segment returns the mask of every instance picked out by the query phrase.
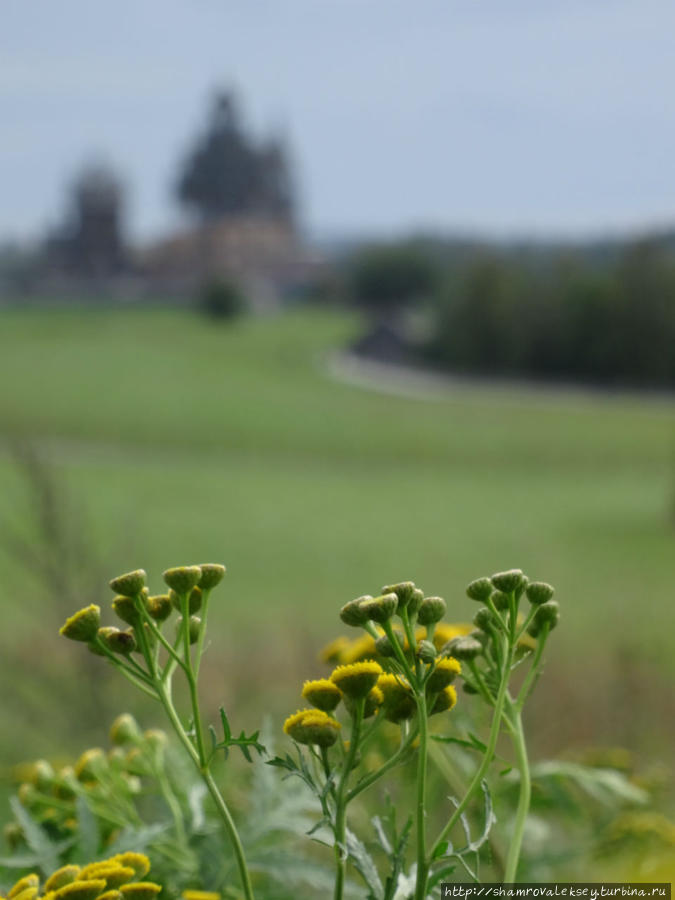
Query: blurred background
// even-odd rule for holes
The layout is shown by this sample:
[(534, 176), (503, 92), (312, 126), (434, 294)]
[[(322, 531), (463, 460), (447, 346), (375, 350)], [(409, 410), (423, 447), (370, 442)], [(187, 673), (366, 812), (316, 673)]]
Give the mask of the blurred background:
[[(112, 716), (128, 707), (150, 725), (160, 718), (93, 656), (56, 635), (67, 614), (91, 602), (109, 607), (108, 578), (140, 566), (156, 592), (166, 566), (222, 560), (229, 571), (214, 614), (206, 670), (208, 704), (225, 703), (237, 727), (252, 728), (268, 712), (277, 724), (298, 702), (300, 679), (322, 675), (318, 649), (344, 630), (336, 611), (349, 599), (405, 578), (448, 600), (450, 621), (469, 622), (475, 610), (463, 591), (469, 579), (514, 566), (555, 585), (563, 613), (528, 723), (536, 757), (624, 747), (639, 774), (671, 763), (675, 726), (674, 675), (675, 582), (675, 243), (673, 6), (665, 0), (495, 3), (342, 0), (220, 3), (215, 0), (40, 4), (5, 0), (0, 31), (0, 381), (0, 686), (0, 766), (5, 794), (19, 759), (66, 757), (103, 740)], [(672, 809), (672, 786), (664, 774), (656, 803)]]

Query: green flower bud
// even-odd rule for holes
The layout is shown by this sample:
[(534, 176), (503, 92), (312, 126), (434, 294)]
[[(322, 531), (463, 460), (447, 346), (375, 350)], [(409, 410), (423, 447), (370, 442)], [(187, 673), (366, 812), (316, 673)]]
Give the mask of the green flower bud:
[(345, 604), (341, 609), (339, 615), (344, 624), (355, 627), (363, 626), (368, 621), (368, 617), (361, 609), (362, 602), (374, 599), (369, 595), (364, 595)]
[(163, 574), (163, 578), (168, 587), (174, 590), (177, 594), (182, 595), (188, 594), (199, 582), (202, 576), (202, 572), (200, 566), (182, 566), (167, 569)]
[(226, 572), (226, 566), (218, 564), (201, 564), (199, 567), (201, 571), (201, 577), (197, 585), (203, 590), (211, 590), (221, 582)]
[(136, 626), (140, 621), (140, 614), (136, 605), (136, 601), (131, 597), (123, 595), (119, 595), (113, 599), (112, 604), (113, 612), (123, 621), (132, 626)]
[(366, 599), (362, 600), (359, 606), (359, 610), (368, 619), (381, 624), (389, 620), (396, 611), (398, 603), (398, 597), (393, 593), (389, 593), (376, 598)]
[(74, 770), (75, 775), (79, 782), (88, 781), (97, 781), (102, 771), (106, 769), (108, 764), (104, 751), (100, 748), (91, 748), (82, 753), (75, 765)]
[[(198, 639), (201, 626), (201, 619), (196, 616), (190, 616), (189, 621), (189, 640), (190, 644), (196, 643)], [(176, 632), (178, 633), (182, 626), (183, 621), (183, 617), (179, 617), (176, 623)]]
[(59, 633), (69, 639), (88, 643), (95, 639), (100, 623), (100, 607), (94, 604), (92, 604), (87, 607), (83, 608), (67, 619), (65, 623), (61, 628)]
[(112, 579), (109, 583), (111, 588), (115, 593), (126, 596), (131, 597), (137, 596), (145, 585), (146, 573), (142, 568), (134, 571), (124, 574)]
[(161, 750), (165, 748), (168, 742), (168, 738), (165, 732), (160, 729), (149, 729), (144, 732), (143, 737), (144, 742), (153, 750)]
[(481, 607), (476, 613), (474, 617), (473, 622), (478, 628), (485, 632), (489, 631), (492, 628), (496, 627), (496, 620), (493, 612), (488, 607)]
[(424, 594), (422, 590), (415, 588), (406, 607), (408, 615), (411, 620), (418, 614), (424, 599)]
[[(192, 615), (200, 610), (202, 603), (202, 592), (200, 588), (196, 586), (189, 592), (188, 603), (189, 613)], [(181, 596), (177, 592), (171, 589), (168, 595), (171, 604), (177, 611), (182, 612)]]
[(17, 823), (9, 822), (3, 828), (3, 836), (7, 844), (11, 851), (18, 849), (24, 840), (23, 830)]
[(31, 779), (32, 783), (43, 793), (49, 791), (53, 785), (55, 776), (54, 769), (48, 761), (42, 759), (37, 761), (32, 765)]
[(77, 794), (78, 788), (77, 780), (72, 766), (66, 766), (59, 771), (55, 778), (54, 791), (55, 796), (59, 799), (66, 800), (74, 799)]
[(479, 642), (484, 650), (487, 645), (489, 641), (489, 636), (481, 630), (475, 630), (466, 636), (474, 639)]
[[(544, 625), (548, 625), (550, 632), (554, 629), (558, 623), (560, 616), (559, 606), (557, 602), (553, 600), (549, 600), (538, 607), (533, 620), (532, 625), (538, 629), (537, 635)], [(531, 630), (532, 636), (536, 636)]]
[(514, 569), (498, 573), (491, 576), (491, 581), (496, 589), (505, 593), (511, 593), (517, 590), (521, 586), (524, 576), (522, 570), (518, 569)]
[[(375, 641), (375, 645), (376, 653), (381, 656), (387, 658), (396, 656), (395, 651), (387, 635), (383, 635)], [(403, 638), (396, 630), (393, 633), (400, 647), (403, 648), (404, 644)]]
[(480, 602), (485, 602), (490, 596), (493, 590), (492, 583), (489, 578), (481, 577), (469, 583), (466, 589), (466, 594), (471, 599)]
[(527, 585), (526, 592), (529, 601), (533, 604), (538, 605), (544, 604), (552, 598), (554, 594), (554, 588), (549, 584), (542, 582), (532, 582)]
[(172, 605), (170, 597), (168, 594), (149, 596), (147, 602), (148, 613), (156, 622), (163, 622), (168, 619), (172, 612)]
[(457, 637), (447, 642), (441, 650), (441, 656), (451, 656), (460, 660), (470, 660), (482, 653), (483, 649), (481, 643), (471, 636), (465, 636), (461, 637)]
[(429, 663), (434, 661), (437, 656), (437, 650), (433, 643), (427, 640), (420, 640), (417, 647), (417, 656), (422, 662)]
[(415, 587), (414, 581), (406, 581), (382, 587), (382, 594), (394, 593), (398, 599), (398, 612), (407, 607), (412, 597)]
[(509, 609), (510, 601), (509, 594), (501, 591), (496, 591), (491, 595), (491, 599), (496, 609), (500, 611), (507, 610)]
[(134, 717), (128, 713), (123, 713), (116, 717), (111, 726), (110, 731), (110, 739), (113, 744), (118, 745), (124, 745), (130, 743), (137, 743), (141, 737), (141, 731)]
[(132, 628), (121, 632), (117, 627), (102, 627), (98, 631), (98, 637), (108, 648), (111, 652), (123, 655), (127, 655), (136, 650), (137, 648), (136, 640)]
[(462, 686), (464, 692), (470, 695), (477, 695), (479, 692), (477, 688), (467, 681), (463, 681)]
[(418, 624), (425, 626), (436, 623), (442, 619), (445, 614), (447, 607), (445, 600), (440, 597), (425, 597), (422, 602), (418, 612)]

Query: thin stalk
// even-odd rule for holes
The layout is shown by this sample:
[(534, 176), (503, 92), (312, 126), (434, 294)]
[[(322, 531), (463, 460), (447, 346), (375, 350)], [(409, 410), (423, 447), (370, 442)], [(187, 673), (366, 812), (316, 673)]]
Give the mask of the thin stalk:
[(432, 860), (439, 846), (443, 842), (463, 813), (472, 797), (479, 787), (489, 767), (495, 752), (500, 731), (512, 659), (512, 649), (508, 644), (505, 650), (505, 663), (497, 697), (495, 703), (490, 732), (485, 754), (464, 796), (447, 823), (442, 829), (432, 847), (431, 856)]
[(407, 752), (417, 736), (417, 729), (413, 728), (405, 740), (400, 746), (394, 755), (385, 762), (382, 767), (366, 776), (347, 794), (346, 802), (349, 803), (365, 790), (377, 781), (392, 768), (397, 764), (403, 755)]
[(418, 715), (419, 737), (419, 746), (417, 776), (416, 838), (417, 848), (417, 870), (415, 900), (424, 900), (430, 865), (426, 852), (426, 800), (427, 766), (428, 724), (426, 700), (423, 688), (416, 696)]
[(183, 620), (184, 668), (186, 679), (188, 683), (197, 749), (201, 768), (207, 769), (207, 757), (203, 733), (196, 681), (190, 649), (190, 631), (189, 594), (184, 594), (180, 598)]
[(196, 649), (194, 670), (196, 679), (198, 678), (202, 656), (204, 651), (204, 643), (207, 625), (208, 605), (210, 594), (210, 590), (205, 590), (202, 595), (201, 616), (201, 622)]
[(202, 764), (202, 760), (185, 730), (175, 709), (165, 686), (160, 683), (158, 687), (159, 697), (178, 738), (198, 770), (217, 807), (224, 824), (234, 851), (244, 893), (246, 900), (253, 900), (253, 893), (248, 868), (240, 838), (228, 807), (219, 790), (208, 767)]
[(540, 664), (549, 631), (549, 627), (546, 623), (543, 627), (538, 639), (534, 657), (530, 668), (527, 675), (524, 680), (515, 703), (515, 708), (519, 714), (527, 698), (533, 689), (540, 672)]
[(356, 755), (365, 701), (365, 697), (357, 701), (352, 721), (349, 750), (344, 763), (336, 793), (335, 849), (336, 871), (334, 894), (334, 900), (342, 900), (343, 896), (347, 857), (346, 840), (346, 811), (349, 800), (346, 795), (346, 786)]
[(524, 829), (530, 805), (531, 791), (531, 779), (526, 745), (521, 716), (519, 710), (514, 713), (512, 722), (513, 726), (512, 735), (520, 776), (520, 790), (515, 822), (505, 868), (504, 880), (507, 884), (515, 881), (522, 844)]

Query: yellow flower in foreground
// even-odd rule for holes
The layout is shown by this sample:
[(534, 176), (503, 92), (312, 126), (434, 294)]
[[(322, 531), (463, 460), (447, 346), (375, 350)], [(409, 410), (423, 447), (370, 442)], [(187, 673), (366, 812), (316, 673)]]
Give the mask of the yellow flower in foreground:
[(455, 688), (451, 685), (447, 685), (438, 695), (429, 714), (431, 715), (451, 710), (455, 705), (457, 701), (457, 696)]
[(441, 690), (453, 682), (457, 675), (461, 674), (461, 665), (459, 661), (452, 657), (443, 657), (437, 661), (435, 666), (427, 681), (427, 692), (434, 693)]
[(368, 660), (345, 665), (339, 666), (332, 672), (330, 679), (340, 690), (344, 694), (353, 699), (365, 698), (378, 681), (379, 676), (383, 674), (383, 669), (378, 663), (372, 660)]
[(315, 744), (322, 747), (332, 746), (336, 741), (340, 727), (340, 723), (333, 719), (324, 712), (317, 709), (305, 709), (297, 712), (286, 719), (283, 728), (284, 732), (297, 742), (304, 744)]
[(315, 707), (326, 712), (331, 712), (336, 708), (340, 701), (342, 696), (340, 690), (328, 679), (307, 680), (304, 684), (302, 692), (302, 697)]

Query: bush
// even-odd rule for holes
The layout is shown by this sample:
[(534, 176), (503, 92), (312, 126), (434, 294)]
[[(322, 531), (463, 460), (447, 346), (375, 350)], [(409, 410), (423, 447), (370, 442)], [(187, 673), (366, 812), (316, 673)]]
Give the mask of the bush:
[(212, 318), (223, 319), (233, 319), (243, 314), (247, 308), (246, 300), (238, 287), (232, 282), (219, 280), (210, 282), (204, 285), (200, 291), (198, 301), (199, 309)]

